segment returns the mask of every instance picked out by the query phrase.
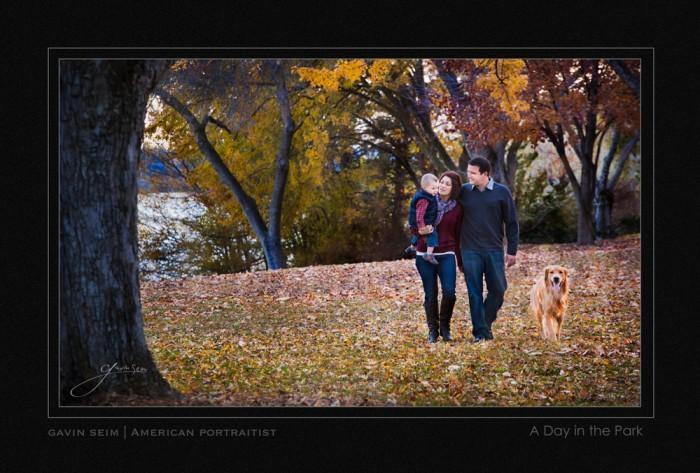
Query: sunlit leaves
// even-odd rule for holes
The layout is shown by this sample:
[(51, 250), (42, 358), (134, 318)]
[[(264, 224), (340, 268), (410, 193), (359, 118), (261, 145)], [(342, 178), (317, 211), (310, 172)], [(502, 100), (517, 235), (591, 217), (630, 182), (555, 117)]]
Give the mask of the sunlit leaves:
[[(639, 118), (639, 101), (604, 60), (593, 60), (559, 59), (555, 60), (535, 59), (526, 61), (529, 81), (523, 97), (530, 102), (532, 116), (541, 125), (547, 122), (553, 127), (558, 124), (562, 126), (570, 143), (576, 143), (580, 136), (575, 123), (583, 124), (586, 120), (586, 114), (591, 113), (598, 117), (595, 130), (600, 131), (610, 122), (614, 121), (626, 132), (632, 134), (638, 128)], [(632, 61), (638, 67), (639, 61)]]
[(512, 120), (520, 120), (520, 114), (529, 110), (529, 104), (521, 98), (522, 94), (526, 88), (528, 81), (525, 71), (525, 65), (522, 60), (506, 59), (500, 60), (488, 60), (487, 65), (488, 73), (479, 77), (477, 84), (489, 91), (490, 95), (499, 103), (501, 110), (505, 112)]
[[(638, 235), (605, 242), (602, 246), (580, 247), (573, 245), (522, 245), (516, 266), (508, 270), (509, 289), (494, 329), (496, 341), (476, 346), (468, 342), (470, 327), (464, 282), (458, 277), (458, 297), (453, 324), (454, 344), (427, 345), (420, 282), (412, 260), (365, 264), (322, 266), (142, 284), (146, 336), (155, 360), (169, 382), (187, 395), (191, 404), (278, 405), (381, 405), (614, 406), (634, 406), (640, 402), (640, 252)], [(543, 267), (556, 261), (572, 270), (572, 293), (560, 345), (538, 339), (535, 323), (527, 311), (529, 289)]]
[(302, 80), (306, 80), (313, 86), (333, 92), (337, 91), (342, 86), (351, 86), (367, 71), (367, 66), (364, 60), (355, 59), (353, 60), (338, 60), (334, 68), (323, 68), (293, 67), (292, 70), (297, 73)]
[(377, 59), (373, 61), (368, 70), (368, 78), (371, 83), (376, 86), (383, 85), (388, 78), (390, 72), (394, 61), (387, 59)]
[(529, 80), (524, 67), (524, 61), (517, 59), (484, 59), (478, 60), (460, 59), (444, 60), (444, 67), (459, 80), (460, 100), (445, 94), (438, 102), (456, 127), (466, 133), (471, 146), (493, 145), (498, 142), (512, 140), (523, 141), (536, 136), (534, 123), (529, 115), (529, 102), (524, 96)]

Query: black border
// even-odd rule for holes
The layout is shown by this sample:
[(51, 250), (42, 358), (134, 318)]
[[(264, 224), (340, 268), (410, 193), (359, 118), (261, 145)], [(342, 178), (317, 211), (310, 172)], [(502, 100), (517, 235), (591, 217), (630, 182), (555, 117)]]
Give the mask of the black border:
[[(47, 381), (47, 417), (53, 419), (88, 418), (171, 418), (175, 419), (194, 418), (222, 419), (237, 418), (274, 419), (297, 418), (451, 418), (455, 419), (478, 418), (495, 419), (504, 418), (533, 419), (536, 424), (541, 419), (575, 419), (654, 418), (655, 369), (654, 344), (654, 105), (654, 48), (568, 48), (564, 47), (540, 48), (332, 48), (116, 48), (87, 48), (49, 47), (47, 51), (48, 139), (48, 280)], [(88, 59), (175, 58), (181, 57), (215, 58), (224, 57), (296, 58), (311, 57), (342, 58), (387, 57), (511, 57), (545, 58), (564, 57), (637, 58), (642, 59), (641, 102), (642, 156), (641, 229), (642, 260), (641, 275), (642, 292), (641, 355), (641, 407), (347, 407), (327, 408), (293, 407), (66, 407), (58, 405), (58, 367), (57, 363), (58, 327), (58, 126), (58, 58)]]

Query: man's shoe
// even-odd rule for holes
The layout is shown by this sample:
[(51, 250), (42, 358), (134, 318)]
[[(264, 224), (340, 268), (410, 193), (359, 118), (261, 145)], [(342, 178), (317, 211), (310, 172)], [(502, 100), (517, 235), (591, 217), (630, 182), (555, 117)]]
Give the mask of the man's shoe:
[(486, 341), (486, 339), (482, 337), (474, 337), (472, 341), (472, 343), (476, 344), (479, 343)]
[(494, 337), (493, 336), (492, 332), (489, 332), (485, 337), (486, 340), (493, 340)]
[(439, 263), (432, 254), (429, 254), (427, 253), (423, 255), (423, 259), (434, 265), (438, 265)]

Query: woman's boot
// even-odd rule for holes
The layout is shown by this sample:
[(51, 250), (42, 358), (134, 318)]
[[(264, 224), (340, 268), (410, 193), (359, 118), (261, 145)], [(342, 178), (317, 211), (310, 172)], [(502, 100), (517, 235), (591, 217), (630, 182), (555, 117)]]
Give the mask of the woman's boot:
[(445, 342), (452, 341), (450, 331), (450, 324), (456, 299), (456, 296), (447, 296), (443, 295), (440, 306), (439, 319), (439, 332)]
[(429, 333), (428, 338), (429, 343), (433, 343), (437, 342), (438, 337), (439, 333), (438, 326), (438, 306), (437, 299), (429, 302), (425, 302), (424, 304), (426, 315), (426, 320), (428, 328)]

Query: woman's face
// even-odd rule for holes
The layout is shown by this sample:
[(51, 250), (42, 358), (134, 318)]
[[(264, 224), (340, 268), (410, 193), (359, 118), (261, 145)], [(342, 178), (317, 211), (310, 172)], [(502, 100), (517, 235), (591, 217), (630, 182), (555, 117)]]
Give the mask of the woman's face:
[(451, 195), (452, 189), (452, 180), (447, 176), (445, 176), (440, 180), (439, 185), (438, 192), (440, 196), (446, 199)]

